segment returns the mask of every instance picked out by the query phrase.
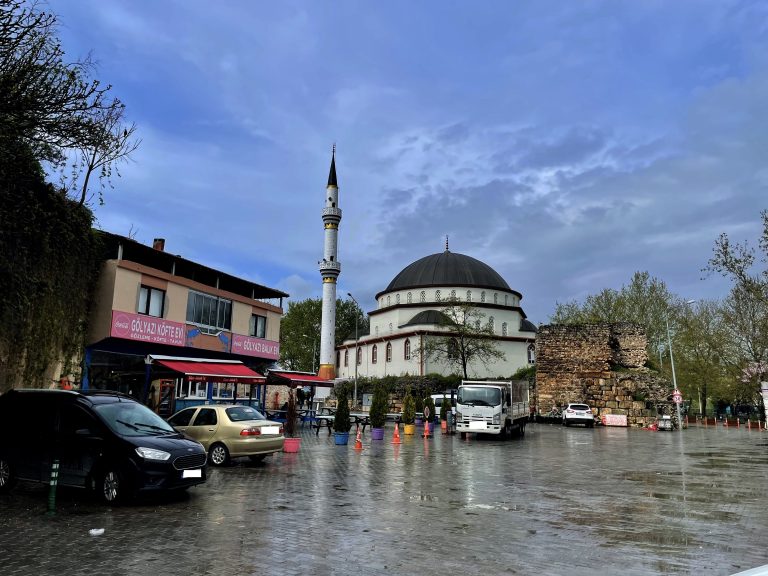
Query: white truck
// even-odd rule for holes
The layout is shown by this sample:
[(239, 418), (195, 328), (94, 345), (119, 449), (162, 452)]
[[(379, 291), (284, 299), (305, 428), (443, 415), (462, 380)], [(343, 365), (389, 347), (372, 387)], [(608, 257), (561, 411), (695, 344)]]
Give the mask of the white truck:
[(456, 429), (464, 437), (467, 433), (500, 434), (524, 436), (525, 426), (529, 418), (529, 390), (527, 381), (462, 381), (457, 393), (456, 414)]

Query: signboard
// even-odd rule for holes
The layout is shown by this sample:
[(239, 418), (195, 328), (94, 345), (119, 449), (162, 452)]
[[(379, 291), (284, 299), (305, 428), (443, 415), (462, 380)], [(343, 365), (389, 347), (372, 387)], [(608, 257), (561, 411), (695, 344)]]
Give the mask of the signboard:
[(677, 390), (674, 390), (672, 398), (674, 403), (679, 404), (683, 403), (682, 402), (682, 396), (679, 390), (675, 389)]
[(627, 417), (626, 415), (612, 414), (605, 414), (601, 416), (601, 421), (603, 425), (608, 426), (621, 426), (626, 427), (628, 424)]
[(232, 334), (231, 353), (271, 359), (275, 360), (279, 359), (279, 342), (271, 341), (253, 337), (236, 334)]
[(110, 336), (124, 339), (176, 346), (185, 346), (186, 325), (181, 323), (150, 316), (112, 310)]

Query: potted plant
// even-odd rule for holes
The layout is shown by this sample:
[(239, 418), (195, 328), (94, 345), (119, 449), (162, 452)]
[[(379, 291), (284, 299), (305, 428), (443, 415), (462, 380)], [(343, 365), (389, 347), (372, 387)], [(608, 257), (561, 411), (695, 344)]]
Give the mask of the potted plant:
[(288, 399), (286, 414), (286, 421), (284, 425), (284, 433), (285, 437), (283, 451), (292, 453), (299, 452), (301, 438), (296, 437), (297, 427), (297, 411), (295, 394), (293, 389), (290, 389)]
[(337, 409), (334, 418), (334, 436), (336, 445), (348, 445), (349, 431), (351, 427), (348, 402), (348, 392), (345, 384), (340, 384), (335, 386), (337, 402)]
[(382, 440), (384, 436), (384, 426), (386, 421), (386, 417), (388, 404), (388, 391), (384, 384), (380, 383), (375, 386), (369, 414), (371, 425), (371, 440)]
[(447, 416), (450, 409), (449, 401), (444, 393), (440, 406), (439, 414), (441, 423), (441, 430), (443, 433), (447, 433)]
[(424, 403), (423, 398), (419, 395), (417, 395), (414, 400), (415, 406), (415, 420), (414, 422), (416, 426), (421, 426), (423, 422), (423, 415)]
[(415, 399), (408, 388), (403, 400), (403, 406), (401, 418), (404, 425), (404, 434), (409, 435), (415, 435)]

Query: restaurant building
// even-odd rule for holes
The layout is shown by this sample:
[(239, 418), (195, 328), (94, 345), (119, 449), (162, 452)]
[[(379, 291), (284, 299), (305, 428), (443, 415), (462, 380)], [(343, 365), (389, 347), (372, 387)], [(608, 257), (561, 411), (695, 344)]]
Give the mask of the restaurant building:
[(267, 396), (265, 373), (279, 358), (280, 325), (283, 300), (288, 294), (208, 267), (166, 252), (164, 239), (155, 239), (152, 248), (127, 237), (99, 231), (106, 253), (91, 309), (83, 366), (81, 387), (122, 391), (136, 397), (165, 414), (193, 403), (248, 397), (263, 403)]

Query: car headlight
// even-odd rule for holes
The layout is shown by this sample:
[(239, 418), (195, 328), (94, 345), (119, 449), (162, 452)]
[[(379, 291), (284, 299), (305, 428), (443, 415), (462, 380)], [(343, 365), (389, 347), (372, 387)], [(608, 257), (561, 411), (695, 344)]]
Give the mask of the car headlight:
[(147, 460), (165, 461), (169, 459), (171, 455), (167, 452), (160, 450), (151, 448), (143, 447), (137, 447), (136, 451), (138, 455)]
[(460, 421), (464, 418), (463, 417), (461, 412), (457, 410), (456, 413), (456, 417), (457, 421)]
[(500, 424), (500, 415), (501, 414), (497, 413), (493, 415), (493, 424)]

